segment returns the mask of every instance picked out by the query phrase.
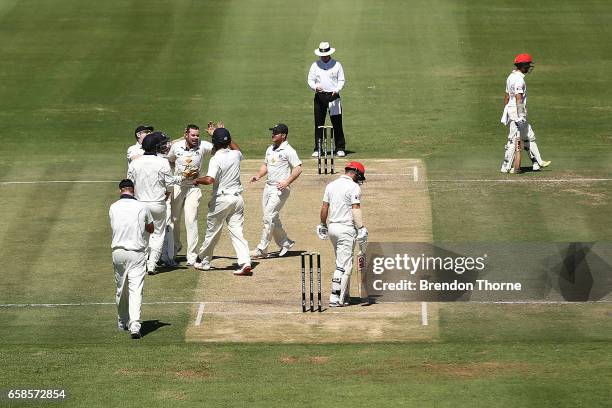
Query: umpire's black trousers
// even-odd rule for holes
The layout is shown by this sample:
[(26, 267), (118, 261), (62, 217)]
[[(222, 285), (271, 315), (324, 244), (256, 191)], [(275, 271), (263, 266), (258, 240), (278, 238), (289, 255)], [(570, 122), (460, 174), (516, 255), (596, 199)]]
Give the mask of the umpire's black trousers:
[[(318, 140), (322, 139), (323, 135), (323, 129), (319, 129), (319, 127), (324, 125), (330, 102), (340, 98), (339, 94), (332, 96), (332, 92), (317, 92), (314, 96), (314, 113), (315, 129), (314, 151), (318, 151)], [(342, 124), (342, 114), (330, 116), (330, 119), (334, 130), (335, 148), (336, 151), (341, 150), (345, 151), (345, 139)]]

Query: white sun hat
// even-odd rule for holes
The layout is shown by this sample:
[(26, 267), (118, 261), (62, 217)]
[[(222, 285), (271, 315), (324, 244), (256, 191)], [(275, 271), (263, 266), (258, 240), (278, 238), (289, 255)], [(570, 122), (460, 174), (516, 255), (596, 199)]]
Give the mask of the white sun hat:
[(319, 46), (319, 48), (314, 50), (315, 55), (320, 56), (327, 56), (331, 55), (335, 52), (335, 48), (332, 48), (329, 43), (330, 42), (321, 42)]

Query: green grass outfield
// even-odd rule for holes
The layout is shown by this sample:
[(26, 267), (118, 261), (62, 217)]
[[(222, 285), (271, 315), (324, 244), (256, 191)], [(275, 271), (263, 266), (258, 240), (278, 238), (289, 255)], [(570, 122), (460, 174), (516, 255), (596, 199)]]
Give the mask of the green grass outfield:
[[(8, 181), (119, 180), (126, 173), (125, 152), (137, 123), (148, 122), (177, 138), (186, 123), (223, 119), (249, 158), (261, 158), (269, 139), (268, 127), (281, 120), (289, 125), (291, 142), (302, 156), (310, 152), (312, 141), (312, 95), (305, 82), (314, 49), (322, 39), (331, 41), (348, 77), (343, 95), (347, 148), (366, 163), (368, 158), (421, 158), (427, 163), (435, 241), (612, 241), (612, 132), (610, 128), (612, 73), (612, 3), (604, 0), (568, 1), (433, 0), (427, 1), (150, 1), (0, 0), (0, 151), (4, 160), (0, 170), (0, 257), (3, 261), (0, 304), (113, 302), (107, 211), (116, 194), (114, 184), (4, 184)], [(502, 406), (515, 407), (608, 406), (612, 381), (612, 308), (607, 304), (537, 306), (529, 305), (442, 305), (438, 340), (428, 343), (341, 345), (205, 345), (185, 342), (184, 334), (191, 315), (185, 304), (144, 305), (143, 318), (157, 328), (137, 343), (114, 329), (115, 314), (112, 306), (0, 307), (0, 389), (66, 387), (71, 398), (61, 406), (325, 406)], [(531, 52), (537, 69), (528, 76), (530, 115), (543, 156), (554, 163), (546, 171), (513, 176), (498, 174), (506, 132), (499, 122), (504, 86), (515, 53)], [(146, 302), (191, 301), (198, 276), (187, 270), (146, 280)]]

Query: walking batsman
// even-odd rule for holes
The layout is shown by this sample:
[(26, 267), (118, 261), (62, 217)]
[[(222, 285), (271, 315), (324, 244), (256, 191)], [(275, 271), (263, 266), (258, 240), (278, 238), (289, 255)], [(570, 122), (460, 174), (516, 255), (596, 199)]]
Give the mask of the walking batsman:
[(302, 171), (302, 164), (296, 152), (287, 142), (288, 128), (285, 124), (280, 123), (270, 128), (272, 135), (272, 144), (266, 151), (264, 161), (256, 175), (252, 176), (250, 181), (255, 182), (267, 174), (268, 175), (262, 198), (263, 220), (263, 227), (260, 244), (251, 252), (251, 258), (257, 259), (267, 257), (268, 247), (272, 237), (280, 249), (278, 256), (283, 257), (295, 243), (289, 239), (283, 227), (279, 214), (290, 194), (290, 185), (298, 178)]
[[(508, 77), (506, 83), (506, 91), (504, 97), (504, 103), (505, 105), (501, 121), (509, 129), (508, 140), (505, 146), (504, 160), (501, 167), (501, 173), (513, 173), (517, 171), (513, 166), (516, 154), (520, 155), (521, 148), (527, 151), (532, 162), (532, 166), (533, 171), (538, 171), (543, 167), (547, 167), (552, 162), (543, 160), (539, 151), (534, 132), (528, 120), (527, 107), (527, 86), (524, 78), (533, 68), (533, 58), (528, 54), (520, 54), (515, 57), (514, 64), (516, 68), (511, 73)], [(520, 164), (517, 157), (517, 168)]]
[(150, 238), (147, 265), (148, 274), (155, 274), (157, 263), (160, 258), (164, 241), (167, 218), (166, 200), (172, 185), (179, 184), (184, 176), (173, 176), (167, 159), (157, 156), (158, 152), (164, 154), (168, 152), (169, 144), (169, 139), (163, 132), (153, 132), (144, 138), (143, 143), (144, 155), (137, 160), (132, 161), (128, 168), (127, 178), (133, 181), (135, 188), (135, 197), (146, 205), (153, 216), (155, 229)]
[(116, 285), (116, 303), (118, 311), (118, 329), (123, 330), (129, 330), (132, 338), (137, 339), (141, 337), (140, 331), (141, 325), (140, 319), (143, 289), (146, 272), (146, 251), (150, 233), (154, 232), (153, 217), (146, 205), (137, 200), (134, 196), (134, 184), (130, 179), (125, 179), (120, 182), (119, 187), (121, 195), (119, 200), (112, 204), (109, 211), (110, 222), (112, 231), (112, 255)]
[(193, 184), (192, 180), (198, 177), (204, 157), (212, 152), (213, 146), (211, 142), (200, 140), (200, 128), (196, 125), (190, 124), (185, 128), (184, 139), (173, 144), (168, 155), (169, 162), (174, 164), (174, 176), (182, 175), (184, 178), (180, 185), (174, 186), (171, 205), (172, 221), (171, 223), (174, 237), (174, 244), (176, 253), (182, 247), (180, 237), (180, 219), (184, 209), (185, 226), (187, 235), (187, 248), (186, 253), (187, 265), (193, 265), (197, 259), (196, 248), (198, 241), (198, 212), (202, 193), (199, 187)]
[(354, 161), (348, 163), (345, 167), (345, 174), (326, 186), (320, 213), (321, 224), (317, 226), (317, 234), (321, 240), (329, 238), (333, 246), (336, 259), (336, 264), (332, 279), (330, 302), (330, 307), (341, 307), (349, 304), (350, 297), (349, 292), (355, 243), (359, 244), (361, 250), (365, 247), (368, 237), (368, 232), (363, 223), (361, 208), (361, 190), (360, 186), (365, 180), (365, 169), (362, 163)]
[(211, 262), (214, 249), (219, 239), (224, 222), (227, 222), (231, 237), (232, 244), (235, 250), (239, 267), (233, 275), (248, 276), (252, 275), (251, 260), (249, 254), (248, 243), (243, 235), (244, 213), (244, 202), (242, 196), (243, 189), (240, 180), (240, 162), (244, 158), (239, 148), (231, 139), (230, 132), (224, 128), (218, 128), (213, 131), (212, 140), (215, 152), (209, 163), (207, 175), (193, 180), (193, 184), (214, 185), (208, 207), (207, 226), (206, 234), (198, 256), (198, 260), (193, 267), (200, 270), (211, 270)]
[(313, 62), (310, 68), (307, 81), (310, 88), (315, 92), (314, 97), (314, 132), (315, 136), (313, 157), (318, 157), (318, 141), (322, 139), (323, 133), (323, 129), (318, 127), (324, 125), (327, 112), (329, 111), (330, 119), (332, 123), (337, 157), (345, 157), (345, 139), (343, 131), (342, 118), (342, 109), (340, 96), (340, 92), (343, 88), (345, 83), (345, 78), (342, 65), (337, 61), (330, 57), (335, 51), (328, 42), (321, 42), (318, 49), (313, 50), (315, 54), (321, 58), (317, 61)]

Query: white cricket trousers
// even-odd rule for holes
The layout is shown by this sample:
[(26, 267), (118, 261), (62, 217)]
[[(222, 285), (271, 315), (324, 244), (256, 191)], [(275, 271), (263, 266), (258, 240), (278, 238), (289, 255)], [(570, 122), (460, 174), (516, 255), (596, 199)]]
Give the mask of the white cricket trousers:
[(185, 224), (187, 239), (187, 244), (186, 257), (188, 262), (194, 262), (197, 256), (196, 249), (199, 237), (198, 230), (198, 212), (202, 193), (199, 187), (193, 186), (174, 186), (171, 208), (174, 240), (175, 249), (182, 247), (180, 236), (181, 229), (180, 226), (180, 219), (184, 212)]
[(116, 303), (118, 310), (118, 318), (119, 322), (126, 324), (131, 332), (138, 332), (141, 327), (141, 309), (144, 280), (146, 273), (146, 253), (121, 249), (115, 249), (112, 253), (116, 285)]
[(336, 259), (336, 264), (334, 273), (332, 279), (332, 289), (330, 297), (330, 302), (348, 301), (350, 282), (350, 278), (353, 266), (353, 257), (355, 244), (357, 235), (357, 231), (353, 225), (348, 225), (337, 223), (330, 223), (328, 226), (328, 236), (333, 246)]
[(266, 252), (272, 238), (280, 248), (289, 240), (283, 226), (279, 214), (290, 194), (290, 190), (287, 188), (282, 191), (278, 190), (277, 186), (266, 184), (263, 193), (262, 201), (263, 221), (263, 228), (260, 242), (257, 247), (262, 251)]
[(160, 201), (158, 202), (143, 202), (150, 211), (153, 217), (154, 231), (150, 236), (149, 241), (147, 269), (150, 271), (154, 271), (160, 258), (163, 246), (167, 220), (166, 203), (165, 201)]
[(227, 222), (232, 244), (236, 253), (238, 264), (241, 265), (251, 262), (249, 252), (248, 243), (244, 237), (243, 233), (244, 213), (244, 204), (242, 195), (224, 194), (226, 195), (213, 196), (208, 205), (209, 211), (207, 218), (207, 228), (205, 238), (198, 255), (201, 260), (206, 260), (210, 262), (215, 247), (219, 239), (221, 230), (224, 222)]
[(529, 122), (519, 128), (514, 120), (511, 120), (508, 125), (508, 130), (509, 130), (507, 142), (505, 146), (504, 161), (502, 165), (502, 170), (507, 171), (513, 166), (515, 151), (515, 142), (520, 139), (523, 143), (525, 150), (528, 150), (530, 159), (537, 170), (542, 163), (542, 160), (536, 140), (535, 134)]

